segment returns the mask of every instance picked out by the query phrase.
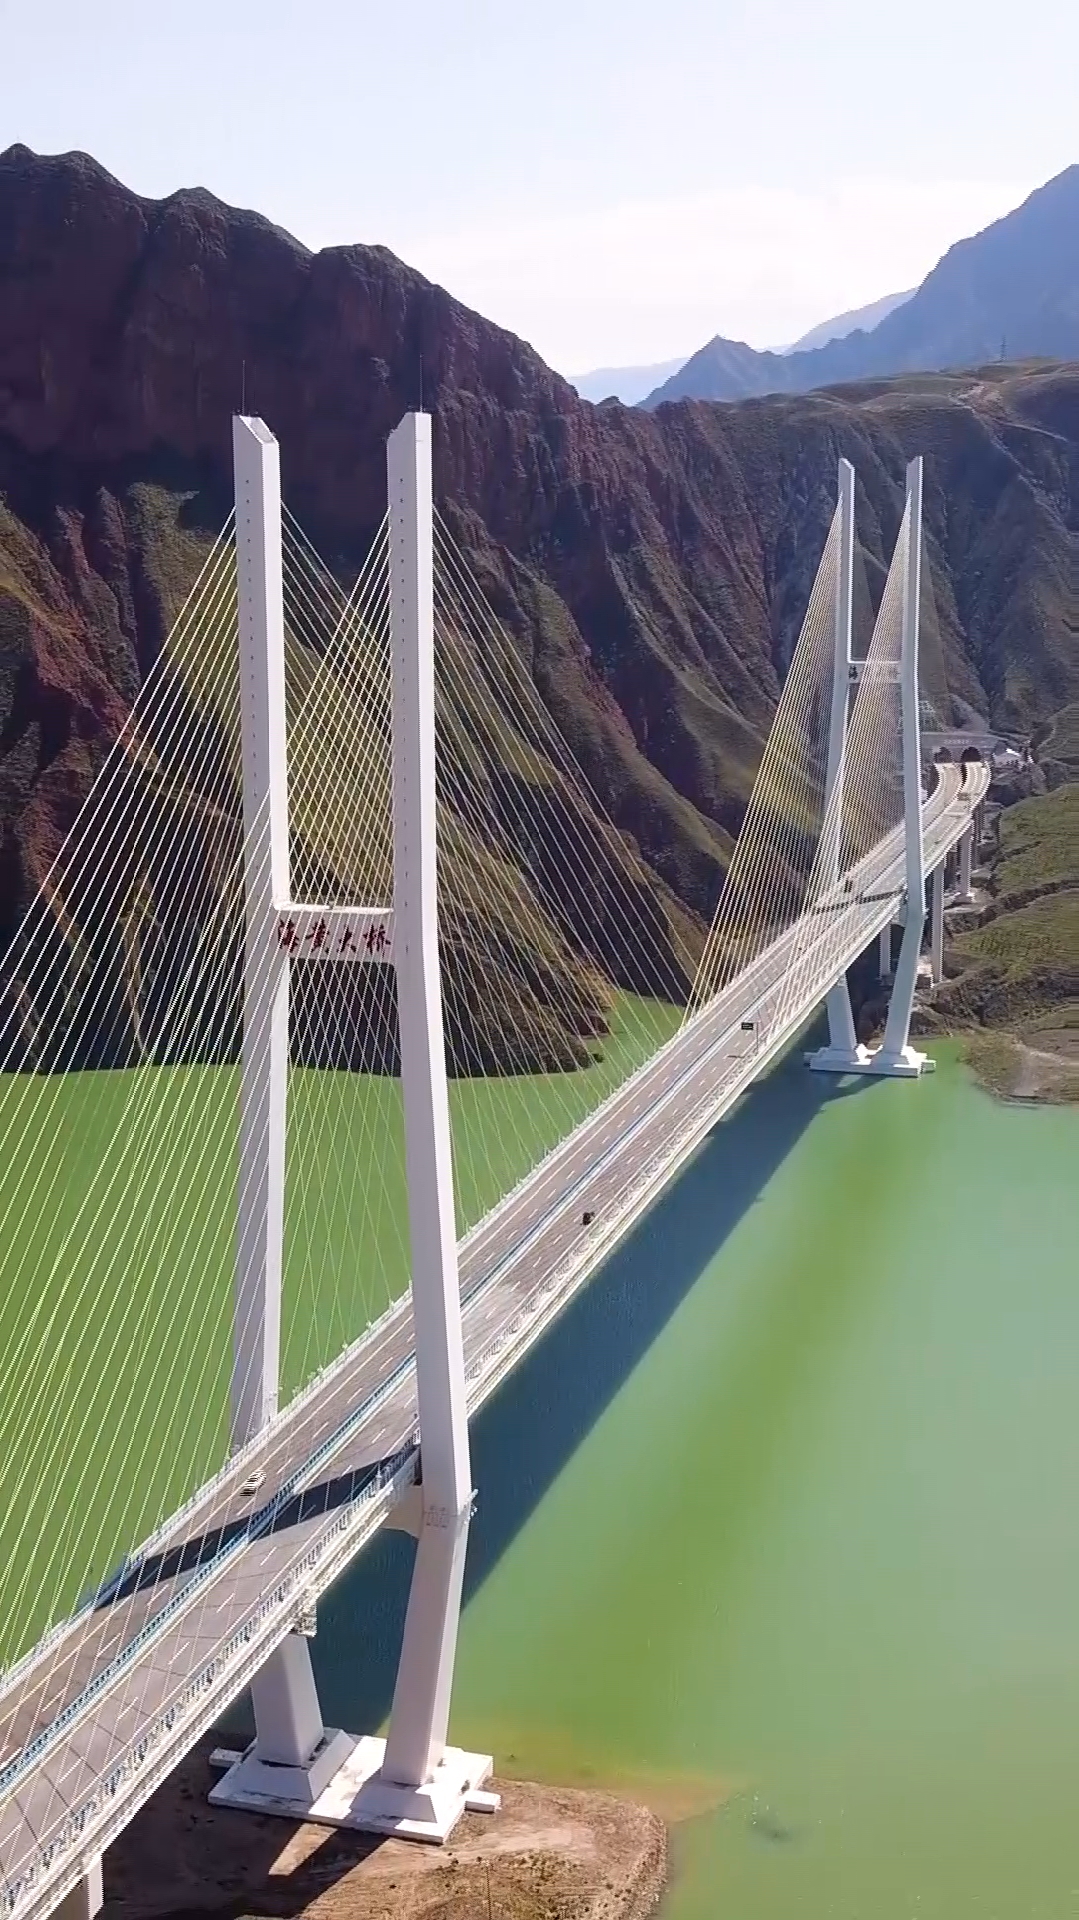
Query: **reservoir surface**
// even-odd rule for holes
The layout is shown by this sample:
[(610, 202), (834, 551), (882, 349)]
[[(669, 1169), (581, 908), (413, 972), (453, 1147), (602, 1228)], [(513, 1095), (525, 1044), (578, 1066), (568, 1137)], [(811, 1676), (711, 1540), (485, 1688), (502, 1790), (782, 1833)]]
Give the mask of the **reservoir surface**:
[[(677, 1872), (664, 1914), (677, 1920), (1056, 1920), (1079, 1909), (1079, 1526), (1079, 1115), (996, 1104), (943, 1047), (936, 1075), (916, 1083), (832, 1082), (789, 1060), (715, 1132), (681, 1179), (474, 1424), (473, 1475), (478, 1490), (452, 1724), (455, 1742), (494, 1753), (500, 1773), (617, 1787), (648, 1799), (671, 1820)], [(369, 1731), (387, 1709), (411, 1550), (400, 1535), (384, 1535), (323, 1605), (314, 1650), (327, 1721)]]

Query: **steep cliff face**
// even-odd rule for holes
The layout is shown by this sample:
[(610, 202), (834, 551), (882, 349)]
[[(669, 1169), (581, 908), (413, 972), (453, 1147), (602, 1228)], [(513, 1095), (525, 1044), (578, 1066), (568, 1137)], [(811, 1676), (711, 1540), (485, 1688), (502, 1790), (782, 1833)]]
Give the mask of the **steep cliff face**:
[(565, 734), (614, 816), (665, 881), (701, 916), (712, 910), (830, 518), (838, 454), (859, 468), (858, 528), (872, 594), (900, 520), (905, 459), (927, 454), (927, 528), (934, 593), (952, 692), (1002, 725), (1042, 720), (1079, 695), (1079, 373), (1070, 368), (925, 378), (733, 407), (688, 403), (654, 413), (585, 404), (522, 343), (467, 310), (381, 249), (345, 247), (312, 254), (267, 221), (192, 190), (158, 203), (137, 198), (83, 155), (43, 160), (16, 146), (0, 157), (0, 905), (6, 924), (54, 849), (229, 504), (231, 415), (243, 398), (279, 436), (288, 502), (332, 565), (354, 570), (384, 510), (384, 438), (420, 392), (434, 414), (437, 497)]

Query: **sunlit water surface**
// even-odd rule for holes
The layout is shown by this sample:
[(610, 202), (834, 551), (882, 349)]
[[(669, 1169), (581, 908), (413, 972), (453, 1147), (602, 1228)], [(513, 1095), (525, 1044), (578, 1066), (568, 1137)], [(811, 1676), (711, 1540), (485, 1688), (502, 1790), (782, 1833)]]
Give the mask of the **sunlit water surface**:
[[(789, 1062), (718, 1130), (670, 1194), (479, 1419), (473, 1438), (477, 1506), (453, 1714), (454, 1739), (495, 1753), (500, 1771), (567, 1782), (609, 1782), (647, 1796), (672, 1820), (677, 1868), (668, 1920), (1059, 1920), (1079, 1907), (1079, 1116), (1008, 1108), (980, 1093), (944, 1049), (938, 1073), (922, 1082), (836, 1087)], [(385, 1712), (409, 1553), (402, 1536), (385, 1536), (323, 1607), (315, 1649), (327, 1718), (367, 1729)]]

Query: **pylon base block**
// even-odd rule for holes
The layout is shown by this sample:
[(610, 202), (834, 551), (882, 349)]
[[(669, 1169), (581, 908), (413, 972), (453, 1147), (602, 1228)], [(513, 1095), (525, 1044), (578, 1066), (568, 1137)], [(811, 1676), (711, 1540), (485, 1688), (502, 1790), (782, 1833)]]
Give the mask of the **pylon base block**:
[(871, 1058), (869, 1051), (864, 1045), (859, 1045), (852, 1049), (827, 1046), (805, 1053), (805, 1062), (814, 1071), (841, 1074), (868, 1071)]
[(879, 1076), (912, 1078), (934, 1072), (936, 1064), (932, 1057), (917, 1050), (908, 1044), (901, 1051), (891, 1054), (885, 1054), (883, 1048), (872, 1050), (866, 1071)]
[[(369, 1736), (357, 1738), (341, 1732), (327, 1732), (309, 1770), (278, 1766), (256, 1759), (253, 1744), (210, 1792), (210, 1803), (281, 1817), (437, 1844), (445, 1843), (465, 1811), (496, 1812), (501, 1796), (484, 1788), (493, 1768), (493, 1758), (448, 1747), (432, 1778), (421, 1787), (410, 1788), (382, 1779), (385, 1740)], [(329, 1774), (322, 1755), (332, 1752)]]
[(258, 1757), (254, 1741), (231, 1765), (208, 1796), (213, 1805), (243, 1806), (265, 1812), (288, 1811), (292, 1817), (307, 1819), (316, 1817), (312, 1811), (350, 1757), (356, 1743), (353, 1736), (341, 1730), (327, 1729), (306, 1764), (289, 1765), (266, 1761)]
[(882, 1048), (870, 1049), (860, 1045), (854, 1050), (823, 1048), (805, 1055), (806, 1062), (812, 1070), (837, 1074), (861, 1074), (882, 1077), (898, 1077), (911, 1078), (935, 1071), (935, 1060), (908, 1045), (897, 1053), (886, 1055)]

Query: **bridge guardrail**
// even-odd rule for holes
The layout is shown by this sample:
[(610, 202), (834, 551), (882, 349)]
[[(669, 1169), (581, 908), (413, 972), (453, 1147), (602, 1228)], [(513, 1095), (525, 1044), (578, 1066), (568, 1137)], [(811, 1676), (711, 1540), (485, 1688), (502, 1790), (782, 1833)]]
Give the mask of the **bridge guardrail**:
[[(114, 1686), (143, 1650), (169, 1623), (177, 1618), (252, 1543), (271, 1532), (285, 1507), (302, 1492), (312, 1476), (391, 1393), (414, 1364), (411, 1354), (305, 1461), (284, 1483), (267, 1504), (250, 1516), (245, 1527), (192, 1573), (191, 1577), (144, 1624), (128, 1644), (87, 1685), (38, 1736), (0, 1770), (0, 1796), (1, 1800), (26, 1772), (95, 1701)], [(365, 1498), (365, 1487), (355, 1497)]]
[[(330, 1543), (355, 1527), (358, 1515), (384, 1495), (388, 1505), (397, 1503), (387, 1496), (401, 1494), (414, 1478), (416, 1447), (412, 1439), (387, 1462), (381, 1463), (366, 1483), (322, 1532), (304, 1557), (292, 1566), (244, 1623), (222, 1645), (213, 1658), (182, 1685), (179, 1695), (158, 1713), (138, 1741), (100, 1782), (92, 1797), (68, 1813), (59, 1830), (43, 1846), (37, 1861), (13, 1883), (5, 1882), (0, 1901), (0, 1912), (13, 1916), (57, 1858), (78, 1842), (92, 1817), (107, 1801), (114, 1801), (125, 1778), (138, 1771), (153, 1748), (178, 1725), (190, 1705), (205, 1695), (219, 1669), (236, 1651), (255, 1642), (258, 1629), (293, 1596), (302, 1598), (306, 1591), (305, 1576), (324, 1558)], [(260, 1641), (251, 1669), (237, 1684), (241, 1687), (264, 1662), (268, 1654)], [(95, 1836), (95, 1848), (109, 1844), (109, 1839)], [(49, 1889), (60, 1899), (69, 1888), (65, 1887)], [(71, 1877), (72, 1885), (80, 1870), (76, 1864)], [(174, 1764), (170, 1753), (165, 1772)]]
[(123, 1582), (135, 1575), (155, 1551), (204, 1501), (223, 1489), (232, 1476), (242, 1481), (248, 1463), (318, 1396), (329, 1377), (344, 1369), (368, 1342), (394, 1318), (406, 1315), (410, 1299), (407, 1291), (392, 1302), (340, 1354), (317, 1370), (267, 1427), (260, 1429), (177, 1509), (76, 1605), (72, 1612), (53, 1624), (30, 1649), (0, 1674), (0, 1698), (11, 1689), (78, 1621), (110, 1601)]

